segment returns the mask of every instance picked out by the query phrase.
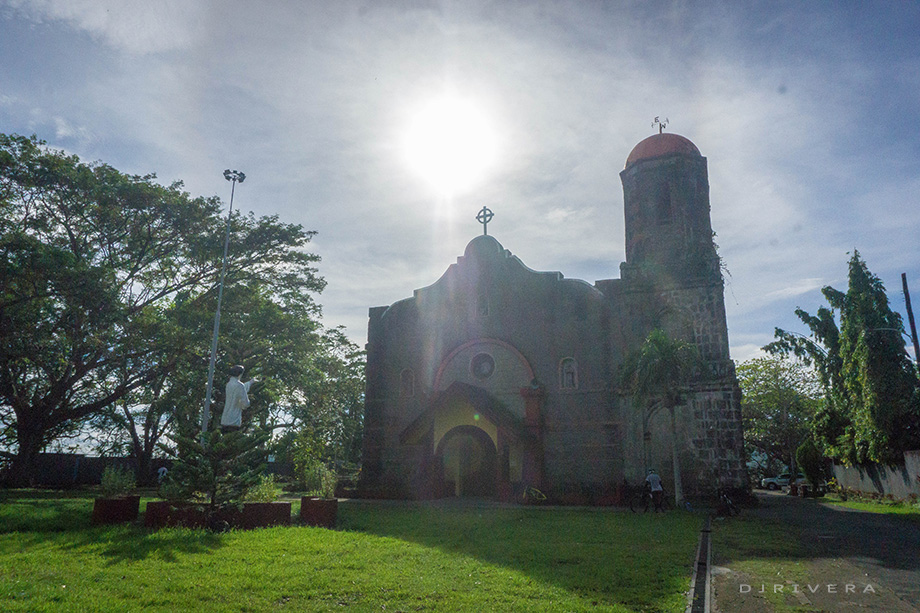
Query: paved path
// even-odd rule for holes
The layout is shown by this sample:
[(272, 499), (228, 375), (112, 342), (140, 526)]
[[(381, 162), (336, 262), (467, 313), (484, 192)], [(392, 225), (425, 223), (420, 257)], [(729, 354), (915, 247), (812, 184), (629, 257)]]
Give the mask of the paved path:
[[(803, 534), (804, 543), (810, 554), (806, 562), (810, 576), (820, 578), (821, 588), (811, 595), (806, 588), (802, 596), (811, 603), (804, 610), (847, 610), (920, 611), (920, 525), (885, 515), (851, 510), (813, 500), (806, 500), (778, 493), (758, 493), (759, 507), (744, 511), (753, 515), (780, 521)], [(880, 593), (877, 598), (859, 594), (846, 594), (844, 585), (855, 581), (857, 592), (864, 590), (868, 583)], [(834, 593), (829, 593), (826, 583), (838, 584)]]

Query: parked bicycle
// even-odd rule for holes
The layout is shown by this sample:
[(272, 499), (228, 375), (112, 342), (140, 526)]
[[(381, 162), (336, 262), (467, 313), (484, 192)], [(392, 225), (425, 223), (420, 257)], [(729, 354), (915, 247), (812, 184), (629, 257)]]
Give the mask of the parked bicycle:
[(538, 504), (546, 501), (547, 499), (546, 495), (538, 489), (534, 487), (529, 486), (523, 489), (522, 500), (524, 504)]
[(738, 515), (740, 512), (739, 508), (735, 505), (725, 488), (719, 488), (718, 493), (718, 500), (716, 510), (717, 516), (724, 517), (729, 517)]
[[(640, 511), (644, 513), (655, 509), (654, 499), (650, 488), (647, 483), (642, 485), (634, 486), (626, 485), (626, 496), (630, 510), (635, 513)], [(666, 493), (663, 490), (659, 510), (666, 511), (672, 508)]]

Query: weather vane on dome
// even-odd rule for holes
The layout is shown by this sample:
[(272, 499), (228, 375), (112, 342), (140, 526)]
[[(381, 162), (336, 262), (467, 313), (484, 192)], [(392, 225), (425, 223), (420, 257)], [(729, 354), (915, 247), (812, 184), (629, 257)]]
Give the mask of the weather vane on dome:
[(475, 218), (483, 225), (483, 235), (487, 235), (487, 225), (494, 215), (492, 211), (484, 205)]
[(669, 122), (669, 118), (665, 118), (662, 122), (659, 117), (660, 116), (656, 116), (653, 121), (652, 126), (653, 128), (657, 123), (659, 130), (659, 134), (663, 133), (663, 129), (667, 126)]

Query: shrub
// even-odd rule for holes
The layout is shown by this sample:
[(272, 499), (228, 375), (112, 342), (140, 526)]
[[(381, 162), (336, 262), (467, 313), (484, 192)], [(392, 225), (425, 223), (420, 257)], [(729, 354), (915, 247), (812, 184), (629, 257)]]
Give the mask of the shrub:
[(812, 439), (808, 439), (796, 450), (796, 461), (810, 483), (815, 486), (820, 485), (825, 479), (825, 465), (823, 456)]
[(243, 499), (248, 502), (274, 502), (279, 498), (283, 490), (276, 482), (274, 475), (262, 475), (258, 483), (254, 486), (248, 489)]
[(129, 494), (136, 487), (135, 477), (132, 471), (121, 467), (107, 466), (104, 470), (101, 479), (101, 484), (103, 496), (107, 498), (122, 496)]
[(305, 468), (303, 475), (304, 487), (309, 494), (318, 496), (329, 499), (334, 497), (337, 483), (337, 477), (335, 472), (331, 470), (323, 463), (316, 461), (310, 466)]
[(176, 481), (169, 473), (158, 488), (158, 496), (163, 499), (172, 503), (188, 502), (190, 499), (189, 493), (184, 486)]
[(322, 443), (311, 427), (305, 427), (295, 437), (291, 451), (291, 455), (294, 466), (294, 477), (308, 494), (325, 498), (334, 498), (338, 478), (337, 473), (329, 468), (322, 458)]
[(844, 502), (848, 500), (848, 495), (847, 488), (840, 486), (836, 478), (831, 477), (827, 484), (827, 488), (829, 492), (834, 493)]

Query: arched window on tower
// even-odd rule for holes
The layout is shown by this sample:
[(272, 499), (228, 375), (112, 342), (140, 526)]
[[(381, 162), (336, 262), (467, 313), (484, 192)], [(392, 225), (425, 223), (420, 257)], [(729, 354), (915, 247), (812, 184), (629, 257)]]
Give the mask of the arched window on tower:
[(489, 316), (490, 310), (490, 303), (488, 291), (484, 289), (480, 289), (479, 294), (478, 292), (477, 309), (478, 315), (481, 317), (485, 317)]
[(577, 363), (575, 359), (570, 357), (568, 357), (561, 360), (560, 365), (560, 387), (563, 389), (578, 389), (578, 374)]
[(400, 396), (406, 398), (415, 396), (415, 383), (414, 374), (411, 369), (404, 369), (400, 375)]

